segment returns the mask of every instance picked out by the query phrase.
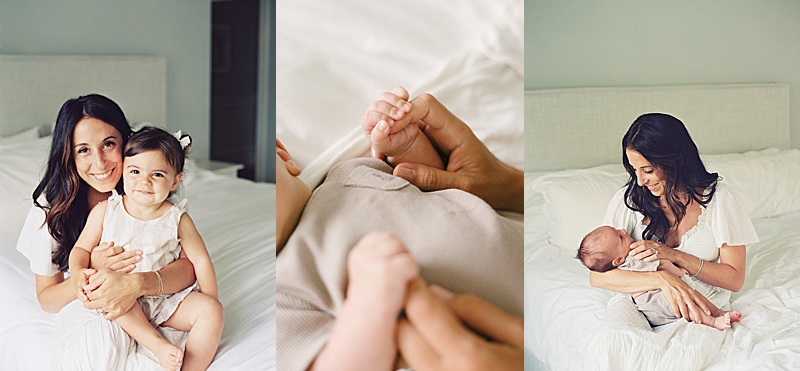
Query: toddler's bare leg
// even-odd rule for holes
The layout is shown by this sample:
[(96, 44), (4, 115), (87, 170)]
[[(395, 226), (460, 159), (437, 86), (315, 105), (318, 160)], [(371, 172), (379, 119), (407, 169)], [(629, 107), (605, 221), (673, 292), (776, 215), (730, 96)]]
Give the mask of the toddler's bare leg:
[(186, 344), (182, 370), (206, 370), (212, 362), (217, 350), (221, 336), (224, 322), (224, 311), (222, 305), (215, 299), (207, 295), (197, 292), (191, 292), (180, 304), (173, 315), (161, 325), (189, 332)]
[(134, 339), (153, 353), (158, 359), (161, 365), (167, 371), (180, 370), (183, 354), (181, 349), (167, 341), (149, 322), (144, 315), (140, 305), (137, 303), (126, 313), (114, 320), (118, 324)]

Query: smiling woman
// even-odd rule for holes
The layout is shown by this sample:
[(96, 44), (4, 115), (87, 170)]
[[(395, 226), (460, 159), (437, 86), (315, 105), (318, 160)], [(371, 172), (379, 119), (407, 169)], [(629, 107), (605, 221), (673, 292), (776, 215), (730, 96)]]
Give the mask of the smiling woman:
[(122, 156), (120, 148), (123, 142), (121, 132), (113, 126), (99, 119), (87, 116), (81, 119), (75, 126), (72, 139), (74, 151), (75, 167), (79, 177), (88, 185), (87, 191), (90, 204), (94, 204), (107, 198), (106, 194), (116, 187), (122, 170)]

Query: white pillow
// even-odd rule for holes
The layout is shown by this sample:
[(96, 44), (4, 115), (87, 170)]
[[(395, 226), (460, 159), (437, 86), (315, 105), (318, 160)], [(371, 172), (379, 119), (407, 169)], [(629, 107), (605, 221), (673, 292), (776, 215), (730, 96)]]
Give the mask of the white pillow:
[(578, 170), (569, 170), (547, 174), (533, 181), (530, 187), (531, 191), (541, 193), (544, 199), (543, 211), (551, 223), (547, 235), (551, 244), (571, 252), (576, 252), (583, 237), (593, 229), (601, 225), (608, 205), (615, 192), (623, 187), (628, 177), (621, 164)]
[[(628, 177), (621, 164), (612, 164), (588, 169), (559, 171), (541, 176), (531, 182), (528, 191), (541, 193), (544, 200), (542, 211), (549, 221), (549, 226), (541, 222), (536, 222), (538, 230), (546, 227), (548, 242), (560, 248), (575, 252), (584, 235), (601, 224), (609, 201), (616, 191), (622, 188)], [(760, 219), (800, 211), (800, 193), (797, 188), (800, 183), (800, 151), (796, 149), (784, 150), (769, 149), (741, 154), (708, 155), (703, 158), (708, 171), (719, 173), (725, 183), (741, 200), (751, 219)], [(526, 212), (526, 224), (533, 222)], [(526, 202), (533, 197), (526, 195)]]
[(47, 155), (50, 147), (51, 137), (43, 137), (36, 140), (13, 144), (0, 144), (0, 194), (0, 233), (11, 231), (17, 231), (21, 229), (32, 203), (32, 192), (40, 180), (45, 168)]
[(800, 182), (800, 152), (796, 149), (784, 150), (769, 149), (765, 150), (749, 152), (742, 154), (731, 154), (706, 156), (704, 163), (709, 171), (719, 173), (723, 180), (741, 199), (751, 219), (758, 219), (776, 216), (800, 210), (800, 193), (798, 186)]
[(38, 126), (26, 130), (22, 132), (10, 136), (4, 137), (0, 137), (0, 145), (11, 145), (38, 139), (39, 137), (39, 128)]

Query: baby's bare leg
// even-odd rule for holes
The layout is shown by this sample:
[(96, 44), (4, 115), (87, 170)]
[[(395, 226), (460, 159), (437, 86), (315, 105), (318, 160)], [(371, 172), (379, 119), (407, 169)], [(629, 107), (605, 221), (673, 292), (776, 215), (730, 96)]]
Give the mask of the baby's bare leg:
[(183, 354), (181, 349), (167, 341), (149, 322), (144, 315), (140, 305), (137, 303), (126, 313), (114, 320), (118, 324), (134, 339), (153, 353), (158, 359), (162, 367), (166, 370), (180, 370)]
[(179, 330), (189, 332), (186, 344), (182, 370), (206, 370), (212, 362), (217, 350), (221, 336), (224, 322), (224, 311), (222, 305), (215, 299), (207, 295), (197, 292), (192, 292), (181, 302), (175, 312), (162, 326), (169, 327)]
[[(719, 318), (727, 314), (731, 320), (728, 322), (732, 323), (739, 322), (742, 316), (741, 312), (737, 311), (725, 311), (719, 308), (715, 305), (703, 295), (698, 295), (701, 299), (708, 307), (711, 313), (711, 317)], [(705, 322), (705, 319), (702, 320)]]

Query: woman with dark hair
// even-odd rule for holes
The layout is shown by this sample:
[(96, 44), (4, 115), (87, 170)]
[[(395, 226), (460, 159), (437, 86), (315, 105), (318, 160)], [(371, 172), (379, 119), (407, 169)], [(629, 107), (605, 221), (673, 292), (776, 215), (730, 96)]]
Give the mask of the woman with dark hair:
[(759, 242), (754, 228), (739, 198), (726, 186), (717, 173), (709, 173), (700, 158), (698, 150), (682, 122), (673, 116), (652, 112), (636, 119), (622, 139), (622, 161), (631, 179), (618, 191), (609, 204), (604, 223), (618, 229), (624, 229), (635, 239), (629, 255), (644, 261), (665, 259), (690, 273), (682, 279), (663, 271), (649, 272), (634, 272), (615, 269), (607, 272), (590, 272), (590, 282), (592, 286), (623, 293), (641, 292), (659, 289), (663, 291), (677, 316), (700, 322), (700, 309), (709, 315), (709, 309), (697, 295), (703, 295), (720, 308), (729, 304), (730, 292), (741, 290), (745, 277), (746, 245)]
[[(88, 215), (93, 206), (109, 197), (113, 189), (122, 190), (122, 152), (131, 134), (131, 129), (120, 107), (113, 101), (101, 95), (92, 94), (66, 101), (60, 109), (54, 130), (47, 166), (41, 181), (33, 192), (34, 205), (28, 215), (16, 248), (29, 259), (31, 269), (35, 274), (37, 297), (43, 310), (52, 313), (59, 313), (62, 335), (83, 334), (97, 352), (84, 354), (92, 354), (89, 365), (81, 364), (92, 369), (116, 369), (126, 363), (125, 356), (135, 345), (121, 329), (108, 319), (113, 319), (129, 310), (140, 296), (158, 294), (163, 285), (163, 293), (175, 293), (191, 285), (195, 279), (191, 263), (183, 257), (157, 272), (130, 273), (140, 259), (141, 251), (125, 251), (112, 243), (101, 244), (91, 256), (91, 269), (85, 277), (66, 276), (69, 255), (85, 224)], [(76, 298), (74, 280), (81, 279), (86, 292)], [(64, 345), (77, 341), (64, 338)], [(94, 338), (89, 334), (97, 334), (106, 338)], [(91, 330), (92, 326), (103, 329), (96, 331)]]

